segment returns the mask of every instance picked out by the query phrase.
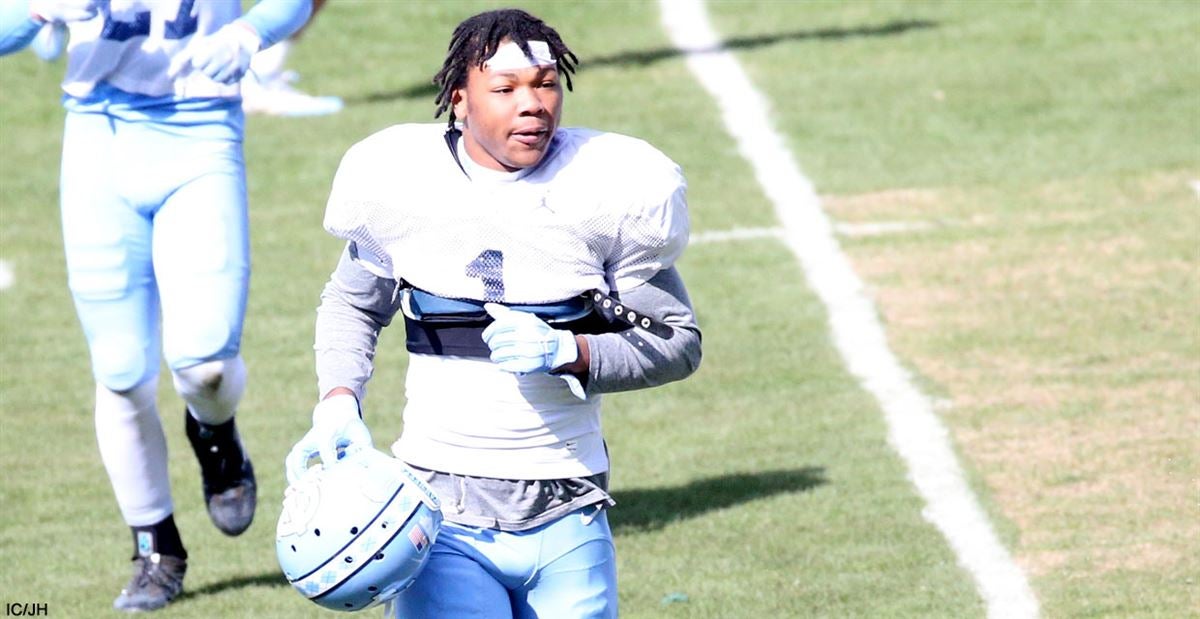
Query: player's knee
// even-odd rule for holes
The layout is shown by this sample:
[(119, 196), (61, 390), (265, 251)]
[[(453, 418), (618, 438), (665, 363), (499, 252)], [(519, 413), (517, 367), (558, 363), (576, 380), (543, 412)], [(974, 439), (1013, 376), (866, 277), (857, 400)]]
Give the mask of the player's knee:
[(172, 369), (173, 382), (177, 392), (187, 403), (188, 409), (195, 418), (201, 422), (214, 425), (224, 423), (234, 415), (244, 390), (246, 379), (246, 368), (240, 356), (235, 356)]
[(178, 393), (185, 398), (193, 397), (210, 398), (219, 393), (228, 373), (230, 360), (222, 359), (206, 362), (182, 368), (172, 369), (173, 382)]
[(151, 360), (151, 354), (147, 345), (138, 338), (127, 334), (100, 335), (91, 342), (91, 355), (94, 375), (97, 382), (113, 392), (123, 392), (128, 391), (148, 380), (157, 368), (158, 359)]

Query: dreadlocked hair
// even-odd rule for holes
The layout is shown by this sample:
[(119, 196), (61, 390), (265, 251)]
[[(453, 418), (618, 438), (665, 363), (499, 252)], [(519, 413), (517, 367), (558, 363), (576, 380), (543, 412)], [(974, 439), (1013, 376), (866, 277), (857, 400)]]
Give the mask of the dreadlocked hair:
[(445, 61), (441, 69), (433, 78), (433, 83), (441, 88), (436, 99), (435, 119), (449, 109), (448, 124), (452, 127), (457, 119), (451, 105), (453, 91), (465, 87), (470, 67), (482, 68), (487, 59), (494, 55), (503, 40), (507, 39), (518, 45), (528, 58), (533, 58), (528, 41), (545, 41), (556, 60), (556, 68), (565, 81), (568, 90), (572, 89), (571, 73), (575, 71), (578, 59), (563, 42), (557, 32), (537, 17), (518, 9), (501, 9), (478, 14), (460, 23), (452, 35)]

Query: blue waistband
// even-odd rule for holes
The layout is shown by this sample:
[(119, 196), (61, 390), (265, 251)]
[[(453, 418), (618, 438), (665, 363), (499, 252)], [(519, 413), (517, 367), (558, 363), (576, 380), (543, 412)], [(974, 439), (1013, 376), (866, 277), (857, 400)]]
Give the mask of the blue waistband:
[(68, 112), (87, 114), (101, 114), (124, 121), (153, 123), (165, 127), (169, 127), (193, 134), (202, 134), (209, 137), (240, 140), (244, 129), (244, 118), (240, 98), (178, 98), (172, 95), (150, 96), (124, 91), (102, 81), (84, 98), (63, 94), (62, 102)]

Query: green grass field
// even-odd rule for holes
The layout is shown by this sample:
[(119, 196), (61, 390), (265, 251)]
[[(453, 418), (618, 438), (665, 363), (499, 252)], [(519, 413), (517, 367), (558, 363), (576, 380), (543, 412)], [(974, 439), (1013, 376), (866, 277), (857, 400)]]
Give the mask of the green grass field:
[[(1003, 542), (1027, 574), (1045, 617), (1200, 617), (1200, 191), (1191, 187), (1200, 177), (1200, 4), (1193, 2), (711, 2), (710, 18), (775, 111), (774, 122), (836, 223), (908, 223), (899, 233), (840, 238), (878, 306), (893, 348), (940, 407), (956, 451)], [(693, 245), (680, 264), (706, 334), (704, 367), (690, 380), (657, 390), (606, 397), (605, 430), (612, 456), (622, 616), (631, 618), (984, 617), (985, 603), (939, 532), (921, 516), (923, 505), (890, 445), (878, 403), (847, 373), (828, 335), (828, 318), (787, 246), (774, 238)], [(311, 119), (250, 118), (247, 134), (254, 273), (243, 351), (251, 378), (238, 420), (260, 475), (260, 509), (255, 525), (240, 539), (225, 538), (209, 524), (201, 503), (198, 470), (182, 433), (182, 406), (165, 379), (160, 392), (179, 525), (190, 553), (187, 594), (162, 617), (330, 617), (287, 587), (274, 560), (273, 535), (283, 490), (282, 457), (307, 428), (316, 393), (311, 348), (316, 298), (341, 249), (320, 227), (324, 203), (337, 162), (350, 144), (393, 123), (432, 121), (432, 85), (450, 32), (460, 20), (496, 2), (332, 2), (291, 56), (305, 91), (343, 96), (348, 107), (336, 116)], [(0, 59), (0, 259), (12, 265), (14, 284), (0, 293), (0, 603), (46, 603), (51, 617), (111, 617), (110, 603), (126, 580), (130, 542), (97, 453), (91, 412), (93, 387), (85, 346), (66, 286), (57, 208), (57, 176), (62, 117), (56, 86), (64, 68), (23, 53)], [(538, 2), (522, 4), (555, 26), (582, 61), (564, 123), (639, 135), (680, 162), (688, 176), (694, 233), (780, 225), (709, 97), (668, 42), (654, 2)], [(387, 446), (403, 427), (403, 332), (386, 332), (366, 408), (376, 443)]]

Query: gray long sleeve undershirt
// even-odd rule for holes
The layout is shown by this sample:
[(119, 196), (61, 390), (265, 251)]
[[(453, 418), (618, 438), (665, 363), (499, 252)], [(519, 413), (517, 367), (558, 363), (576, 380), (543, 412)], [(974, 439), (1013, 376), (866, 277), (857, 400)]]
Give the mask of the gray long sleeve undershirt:
[(399, 298), (396, 294), (397, 282), (392, 279), (378, 277), (354, 261), (348, 244), (321, 295), (321, 302), (317, 310), (315, 334), (316, 371), (320, 398), (336, 387), (350, 388), (361, 403), (365, 394), (365, 387), (373, 372), (373, 363), (380, 330), (389, 325), (399, 309)]
[(695, 371), (701, 362), (701, 336), (686, 289), (676, 269), (672, 267), (658, 273), (645, 283), (617, 295), (623, 304), (670, 326), (675, 334), (668, 340), (638, 329), (630, 329), (620, 332), (586, 336), (590, 352), (590, 367), (586, 390), (588, 394), (617, 392), (656, 386), (683, 379)]
[[(586, 389), (588, 395), (652, 387), (684, 378), (696, 370), (701, 362), (701, 335), (682, 279), (673, 267), (658, 273), (644, 284), (616, 295), (623, 303), (672, 327), (674, 335), (667, 340), (632, 328), (622, 332), (587, 336), (590, 352), (590, 368)], [(390, 323), (399, 309), (396, 280), (376, 276), (355, 261), (348, 246), (321, 295), (321, 303), (317, 311), (315, 344), (319, 397), (336, 387), (350, 387), (361, 402), (373, 370), (373, 361), (380, 331)]]

